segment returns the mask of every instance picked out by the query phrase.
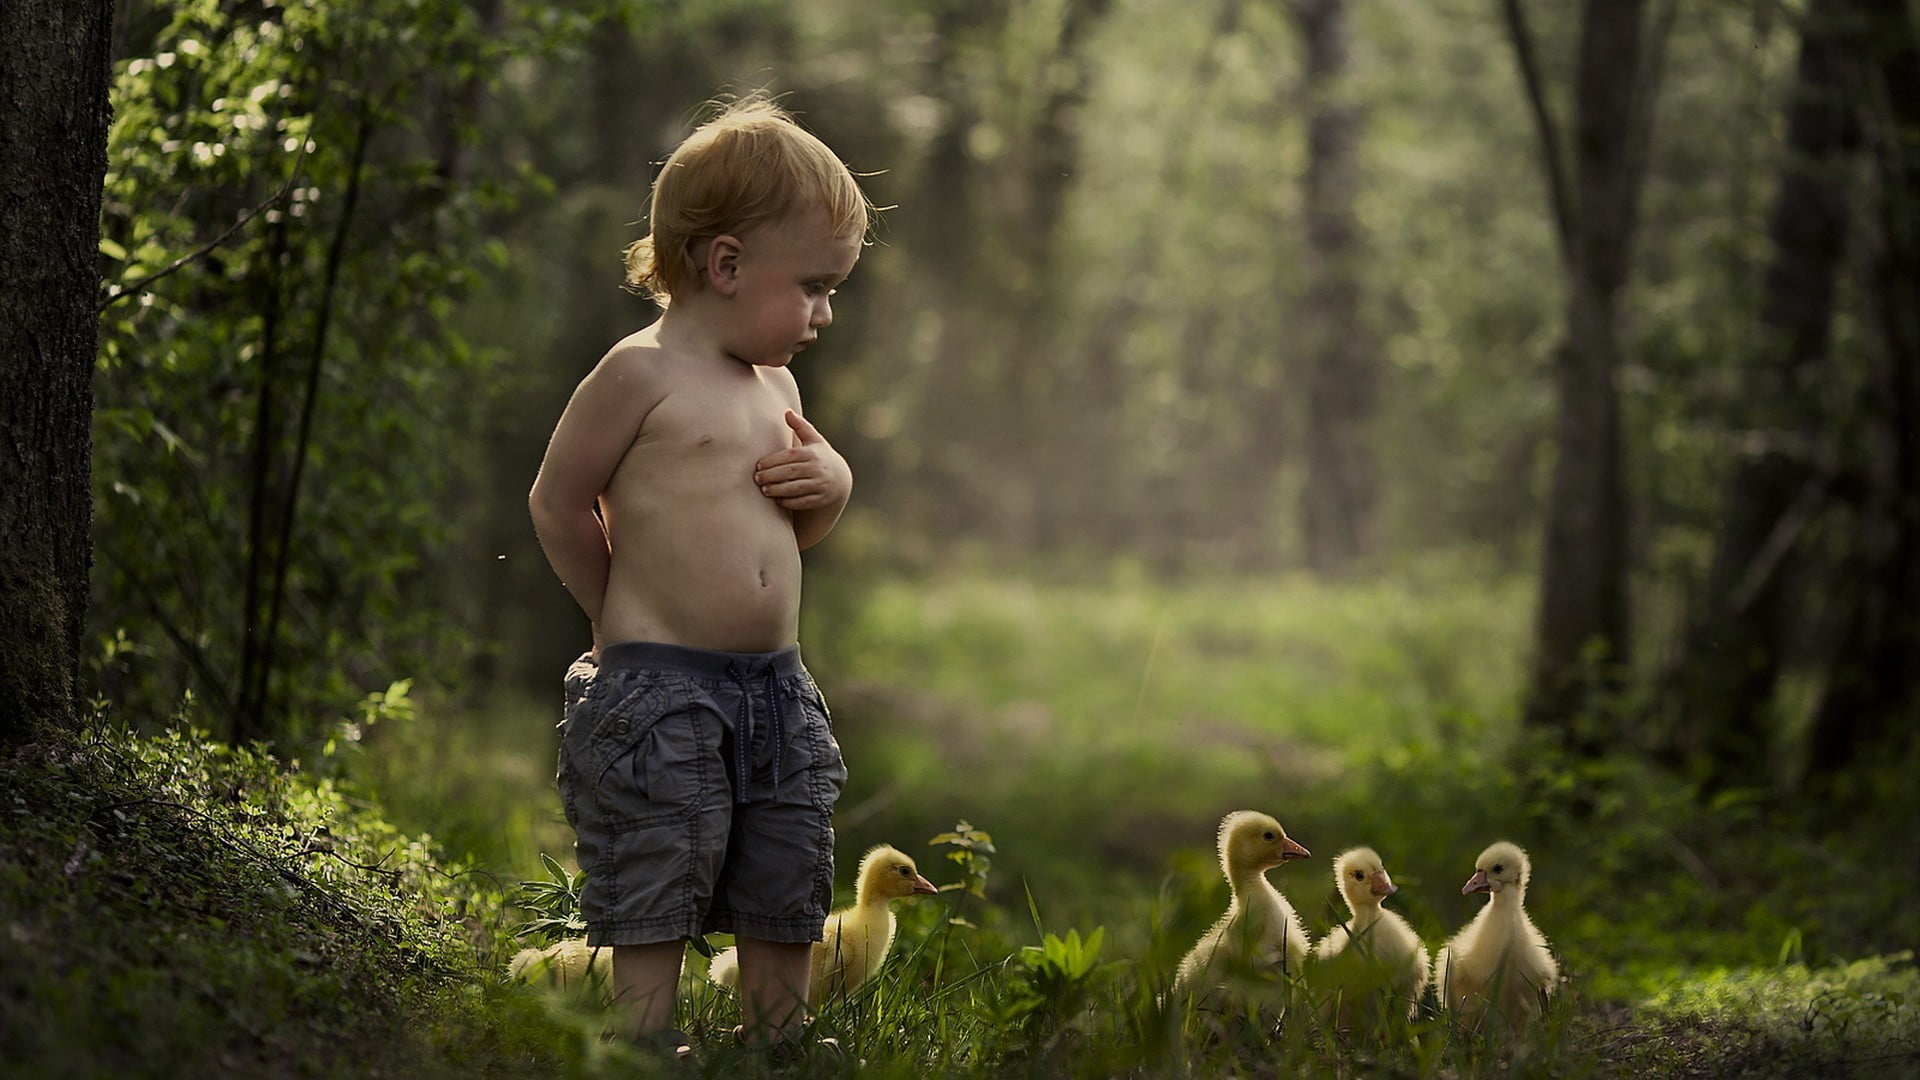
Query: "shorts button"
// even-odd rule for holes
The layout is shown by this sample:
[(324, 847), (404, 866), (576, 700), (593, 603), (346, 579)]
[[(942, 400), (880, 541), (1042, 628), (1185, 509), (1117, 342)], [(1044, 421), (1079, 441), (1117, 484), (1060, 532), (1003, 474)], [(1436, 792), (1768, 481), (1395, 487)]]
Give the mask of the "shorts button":
[(630, 729), (630, 722), (625, 719), (621, 719), (615, 724), (614, 729), (616, 735), (625, 735)]

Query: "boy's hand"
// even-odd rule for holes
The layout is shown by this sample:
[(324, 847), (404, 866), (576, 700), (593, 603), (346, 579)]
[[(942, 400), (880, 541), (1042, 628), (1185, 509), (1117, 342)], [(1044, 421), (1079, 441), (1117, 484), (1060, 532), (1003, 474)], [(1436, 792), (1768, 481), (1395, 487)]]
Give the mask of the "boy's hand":
[(799, 445), (767, 455), (756, 464), (755, 481), (762, 493), (790, 512), (840, 506), (846, 501), (851, 489), (851, 470), (845, 461), (804, 417), (789, 408), (784, 419), (798, 437)]

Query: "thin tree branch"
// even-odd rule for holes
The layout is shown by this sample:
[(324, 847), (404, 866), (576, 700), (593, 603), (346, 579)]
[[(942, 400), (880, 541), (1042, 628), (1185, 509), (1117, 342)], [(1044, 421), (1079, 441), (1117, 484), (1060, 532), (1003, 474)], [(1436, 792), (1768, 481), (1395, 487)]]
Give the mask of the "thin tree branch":
[(1627, 140), (1627, 165), (1628, 182), (1633, 190), (1641, 189), (1650, 160), (1652, 136), (1660, 89), (1664, 79), (1664, 64), (1681, 0), (1668, 0), (1655, 14), (1649, 52), (1641, 69), (1635, 90)]
[(1542, 160), (1556, 233), (1563, 262), (1572, 265), (1574, 215), (1559, 132), (1546, 101), (1533, 38), (1520, 0), (1501, 0), (1509, 35), (1539, 136)]
[(308, 450), (338, 278), (347, 240), (364, 177), (366, 156), (373, 126), (371, 102), (362, 97), (349, 180), (341, 212), (328, 251), (321, 302), (314, 333), (313, 351), (295, 444), (293, 465), (287, 488), (276, 555), (276, 565), (265, 638), (259, 702), (265, 711), (267, 677), (273, 665), (291, 554), (291, 540)]
[(152, 592), (151, 586), (129, 562), (123, 566), (142, 593), (142, 599), (149, 615), (188, 663), (199, 675), (216, 711), (225, 712), (231, 707), (232, 696), (218, 676), (203, 652), (172, 619)]
[(1734, 618), (1743, 617), (1775, 575), (1798, 539), (1825, 504), (1828, 490), (1835, 477), (1835, 469), (1829, 464), (1811, 477), (1777, 521), (1743, 572), (1737, 585), (1729, 595), (1728, 607)]
[(266, 567), (267, 507), (272, 455), (272, 400), (274, 375), (279, 363), (280, 265), (286, 250), (287, 223), (283, 217), (271, 229), (265, 270), (262, 276), (263, 303), (258, 401), (256, 406), (251, 459), (251, 491), (246, 565), (241, 616), (241, 665), (237, 703), (232, 722), (232, 739), (238, 745), (264, 734), (264, 693), (255, 689), (266, 685), (261, 673), (264, 658), (260, 599)]
[(193, 251), (179, 257), (162, 269), (108, 294), (100, 301), (96, 313), (101, 314), (118, 301), (146, 291), (149, 286), (207, 255), (224, 244), (259, 215), (287, 197), (299, 175), (299, 168), (306, 152), (304, 143), (286, 180), (278, 191), (263, 202), (251, 208), (220, 235)]

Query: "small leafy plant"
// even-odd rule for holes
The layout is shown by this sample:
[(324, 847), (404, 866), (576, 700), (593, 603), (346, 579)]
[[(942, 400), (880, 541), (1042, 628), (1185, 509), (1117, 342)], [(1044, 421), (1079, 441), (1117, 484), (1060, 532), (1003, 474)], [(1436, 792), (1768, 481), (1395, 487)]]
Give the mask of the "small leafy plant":
[[(957, 891), (986, 901), (986, 885), (991, 867), (991, 855), (996, 851), (989, 833), (974, 827), (964, 818), (956, 823), (953, 830), (936, 835), (928, 843), (935, 848), (946, 847), (945, 857), (959, 866), (960, 880), (938, 886), (941, 892)], [(962, 926), (973, 926), (960, 915), (957, 906), (950, 922)]]
[(1010, 992), (1002, 1011), (1003, 1020), (1031, 1025), (1070, 1017), (1082, 1008), (1097, 985), (1126, 965), (1123, 961), (1099, 962), (1105, 927), (1096, 927), (1083, 940), (1076, 929), (1070, 929), (1065, 938), (1045, 933), (1041, 945), (1024, 947), (1013, 959)]
[(515, 900), (516, 905), (533, 915), (514, 931), (517, 937), (531, 937), (536, 935), (573, 936), (584, 934), (587, 928), (580, 911), (580, 895), (587, 877), (585, 870), (570, 872), (550, 856), (542, 852), (541, 860), (548, 873), (548, 879), (520, 881)]

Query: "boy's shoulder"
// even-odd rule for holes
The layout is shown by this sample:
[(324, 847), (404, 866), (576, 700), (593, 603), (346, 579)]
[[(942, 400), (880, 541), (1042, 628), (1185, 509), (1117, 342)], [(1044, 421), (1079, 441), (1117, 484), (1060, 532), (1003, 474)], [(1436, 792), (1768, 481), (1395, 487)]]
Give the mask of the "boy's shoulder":
[(595, 374), (610, 373), (625, 376), (631, 375), (668, 376), (674, 358), (672, 350), (662, 345), (650, 327), (628, 335), (609, 348), (596, 366)]

